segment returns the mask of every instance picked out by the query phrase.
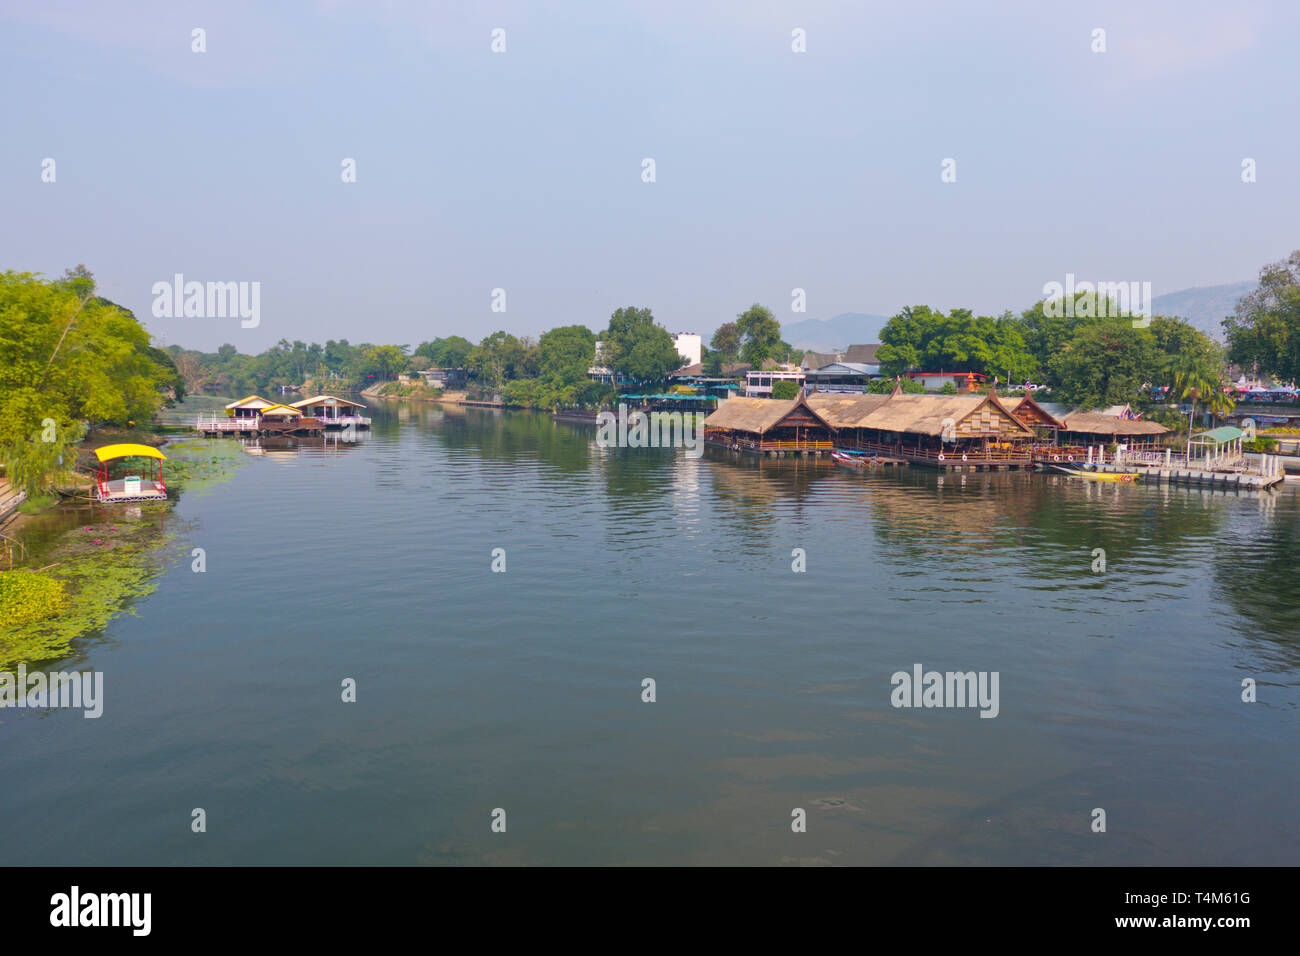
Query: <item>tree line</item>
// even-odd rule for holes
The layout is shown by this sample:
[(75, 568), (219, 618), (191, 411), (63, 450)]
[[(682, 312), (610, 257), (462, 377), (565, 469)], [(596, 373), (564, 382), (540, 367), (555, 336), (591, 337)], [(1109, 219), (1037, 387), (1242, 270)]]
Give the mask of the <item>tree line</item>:
[(152, 345), (149, 334), (130, 310), (96, 294), (93, 274), (82, 265), (51, 281), (34, 274), (11, 271), (0, 272), (0, 460), (10, 481), (35, 497), (66, 477), (75, 462), (77, 445), (90, 427), (148, 424), (159, 407), (185, 398), (185, 382), (168, 353)]

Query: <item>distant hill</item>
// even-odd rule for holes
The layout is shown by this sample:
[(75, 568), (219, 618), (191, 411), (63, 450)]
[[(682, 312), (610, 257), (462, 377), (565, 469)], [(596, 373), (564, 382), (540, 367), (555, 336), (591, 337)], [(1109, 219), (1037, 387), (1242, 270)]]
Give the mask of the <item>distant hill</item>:
[(1222, 323), (1223, 318), (1233, 313), (1238, 298), (1254, 290), (1257, 284), (1254, 280), (1221, 285), (1192, 288), (1153, 297), (1152, 306), (1154, 314), (1181, 317), (1200, 330), (1221, 341), (1225, 338)]
[(825, 320), (814, 319), (782, 324), (782, 338), (792, 346), (807, 350), (825, 352), (844, 349), (851, 344), (866, 344), (879, 342), (880, 331), (889, 319), (885, 316), (857, 313), (844, 313)]

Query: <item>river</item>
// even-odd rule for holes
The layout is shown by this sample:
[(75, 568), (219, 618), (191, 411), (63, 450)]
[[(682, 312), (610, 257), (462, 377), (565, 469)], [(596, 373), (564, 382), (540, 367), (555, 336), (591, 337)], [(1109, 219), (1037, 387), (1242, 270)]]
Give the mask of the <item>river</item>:
[[(185, 555), (201, 547), (205, 569), (177, 560), (76, 659), (104, 675), (103, 716), (86, 720), (78, 710), (0, 710), (0, 864), (1295, 864), (1300, 644), (1300, 506), (1291, 487), (1268, 495), (1093, 483), (1022, 473), (943, 475), (920, 469), (852, 474), (823, 460), (757, 461), (714, 452), (596, 448), (594, 430), (532, 413), (394, 405), (371, 409), (375, 427), (357, 440), (267, 451), (174, 508)], [(972, 707), (894, 707), (892, 674), (922, 669), (998, 674), (996, 717)], [(1257, 701), (1243, 702), (1243, 679), (1255, 680)], [(342, 701), (344, 680), (355, 680), (356, 702)], [(206, 832), (193, 832), (194, 809), (204, 810)]]

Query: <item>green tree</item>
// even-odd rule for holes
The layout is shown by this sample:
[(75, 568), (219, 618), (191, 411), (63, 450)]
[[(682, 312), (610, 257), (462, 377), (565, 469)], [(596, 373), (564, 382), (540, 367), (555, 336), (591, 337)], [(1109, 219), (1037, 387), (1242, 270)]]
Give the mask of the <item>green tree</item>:
[(742, 341), (742, 334), (736, 322), (726, 322), (715, 331), (710, 343), (711, 349), (719, 354), (720, 361), (733, 362), (739, 357)]
[(789, 380), (780, 380), (773, 383), (773, 388), (772, 395), (774, 399), (788, 400), (796, 398), (799, 395), (800, 387), (797, 382)]
[(445, 338), (436, 338), (431, 341), (420, 343), (414, 354), (428, 357), (433, 368), (464, 368), (467, 364), (468, 357), (475, 347), (469, 340), (459, 336), (452, 336)]
[(470, 374), (482, 385), (488, 388), (497, 389), (516, 379), (533, 377), (536, 372), (537, 348), (529, 342), (499, 330), (481, 341), (467, 356), (465, 366)]
[(93, 276), (82, 266), (51, 282), (29, 273), (0, 272), (0, 459), (10, 477), (35, 495), (48, 488), (72, 462), (73, 448), (88, 424), (146, 422), (167, 401), (185, 392), (170, 355), (152, 346), (147, 332), (130, 312), (94, 295)]
[(1209, 399), (1218, 386), (1219, 382), (1214, 370), (1204, 357), (1190, 351), (1174, 356), (1165, 369), (1170, 376), (1170, 396), (1178, 401), (1186, 401), (1191, 403), (1191, 412), (1189, 420), (1194, 427), (1197, 403), (1202, 399)]
[(601, 338), (605, 365), (635, 382), (649, 382), (662, 381), (682, 364), (671, 334), (655, 323), (650, 309), (631, 307), (617, 309), (611, 316), (609, 326)]
[(780, 326), (770, 310), (758, 303), (754, 303), (748, 310), (739, 314), (735, 324), (741, 340), (741, 356), (743, 361), (758, 369), (766, 359), (770, 358), (780, 343)]
[(1300, 250), (1296, 250), (1287, 258), (1261, 268), (1258, 287), (1239, 301), (1234, 314), (1223, 321), (1228, 341), (1228, 355), (1233, 361), (1290, 383), (1300, 379)]
[(886, 375), (898, 375), (911, 370), (977, 371), (993, 376), (1021, 379), (1035, 374), (1039, 364), (1025, 341), (1022, 321), (1008, 314), (1001, 317), (977, 317), (968, 309), (954, 309), (948, 315), (922, 305), (905, 308), (889, 320), (882, 332), (878, 359)]
[(1095, 407), (1129, 402), (1135, 399), (1141, 386), (1150, 380), (1150, 375), (1158, 363), (1158, 351), (1149, 330), (1133, 328), (1130, 320), (1107, 320), (1095, 321), (1085, 326), (1050, 359), (1049, 368), (1058, 384), (1052, 390), (1052, 399), (1066, 404), (1084, 407)]
[(539, 369), (542, 376), (553, 383), (560, 385), (574, 385), (587, 381), (588, 371), (594, 364), (596, 338), (593, 332), (583, 325), (568, 325), (549, 330), (540, 337), (539, 344)]
[(897, 386), (903, 394), (923, 394), (927, 390), (918, 381), (907, 377), (899, 378), (882, 378), (869, 381), (866, 386), (866, 391), (871, 394), (890, 394)]
[(376, 380), (387, 380), (405, 369), (407, 364), (407, 357), (403, 347), (395, 345), (379, 345), (369, 347), (363, 354), (363, 367), (367, 376), (373, 375)]

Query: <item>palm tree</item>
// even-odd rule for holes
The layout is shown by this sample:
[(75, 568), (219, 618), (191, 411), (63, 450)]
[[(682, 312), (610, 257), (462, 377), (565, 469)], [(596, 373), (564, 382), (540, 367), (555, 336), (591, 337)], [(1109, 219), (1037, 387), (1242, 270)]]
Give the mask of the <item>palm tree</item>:
[(1192, 401), (1191, 421), (1194, 422), (1196, 402), (1202, 397), (1208, 396), (1215, 390), (1216, 384), (1212, 369), (1200, 356), (1189, 354), (1182, 354), (1173, 359), (1168, 368), (1171, 378), (1171, 395), (1178, 401)]
[(1206, 407), (1213, 419), (1217, 420), (1230, 414), (1235, 407), (1236, 402), (1233, 396), (1224, 389), (1220, 387), (1214, 389), (1206, 399)]

